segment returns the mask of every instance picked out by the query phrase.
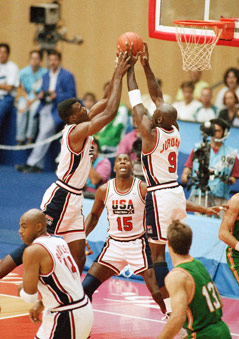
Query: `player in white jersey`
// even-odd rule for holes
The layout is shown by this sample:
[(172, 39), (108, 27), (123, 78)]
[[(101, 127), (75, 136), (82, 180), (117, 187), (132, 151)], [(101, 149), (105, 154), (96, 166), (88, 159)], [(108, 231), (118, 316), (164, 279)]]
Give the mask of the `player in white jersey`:
[[(92, 136), (106, 125), (116, 116), (121, 97), (122, 87), (122, 79), (129, 67), (129, 57), (127, 52), (119, 54), (118, 59), (110, 85), (105, 97), (94, 105), (89, 112), (80, 103), (78, 99), (74, 98), (68, 99), (59, 104), (58, 109), (58, 113), (61, 118), (67, 125), (63, 134), (61, 155), (57, 171), (58, 180), (50, 186), (45, 193), (42, 200), (41, 207), (47, 218), (48, 225), (47, 229), (49, 233), (63, 236), (67, 243), (81, 273), (85, 263), (85, 238), (84, 219), (82, 213), (82, 202), (83, 198), (82, 191), (90, 171), (92, 155), (92, 151), (91, 147), (93, 138)], [(25, 247), (21, 246), (11, 254), (6, 263), (8, 267), (4, 266), (4, 275), (16, 265), (20, 265), (22, 261), (22, 255)]]
[[(19, 233), (24, 243), (29, 245), (24, 252), (23, 257), (24, 270), (23, 279), (23, 283), (19, 288), (19, 294), (23, 300), (33, 305), (29, 312), (30, 318), (33, 322), (39, 322), (39, 316), (44, 308), (42, 322), (35, 338), (39, 339), (54, 338), (58, 339), (62, 338), (71, 339), (84, 339), (89, 336), (93, 322), (93, 311), (89, 299), (85, 294), (82, 287), (80, 273), (67, 244), (63, 239), (49, 235), (46, 231), (47, 224), (46, 217), (43, 212), (37, 209), (31, 209), (23, 214), (20, 220), (20, 226)], [(37, 300), (39, 290), (42, 299)]]
[[(132, 64), (127, 73), (127, 79), (130, 101), (133, 108), (133, 113), (136, 124), (138, 126), (142, 139), (142, 162), (144, 173), (148, 188), (148, 193), (146, 199), (146, 221), (147, 233), (149, 240), (156, 277), (159, 287), (164, 287), (164, 279), (168, 272), (168, 268), (165, 259), (165, 248), (167, 240), (167, 227), (175, 220), (185, 221), (186, 215), (186, 201), (183, 189), (177, 181), (178, 150), (180, 143), (180, 135), (178, 131), (177, 118), (177, 111), (172, 105), (163, 103), (163, 97), (158, 83), (149, 65), (149, 56), (146, 42), (144, 50), (140, 55), (140, 60), (145, 72), (149, 91), (151, 98), (157, 107), (151, 120), (142, 102), (142, 98), (135, 78), (134, 65), (138, 57), (132, 58)], [(166, 288), (163, 296), (167, 295)]]
[(146, 236), (145, 219), (145, 196), (147, 192), (147, 188), (146, 184), (132, 175), (133, 166), (129, 154), (121, 154), (116, 157), (115, 161), (114, 170), (116, 174), (116, 178), (111, 180), (97, 189), (94, 204), (91, 211), (86, 220), (86, 236), (95, 228), (105, 205), (107, 211), (109, 226), (108, 233), (109, 235), (101, 252), (90, 268), (83, 282), (83, 287), (87, 295), (91, 298), (95, 290), (105, 281), (114, 275), (118, 275), (128, 263), (134, 273), (142, 275), (154, 299), (158, 304), (163, 312), (165, 312), (165, 306), (158, 286), (156, 280), (154, 271), (152, 267), (152, 263), (150, 250)]

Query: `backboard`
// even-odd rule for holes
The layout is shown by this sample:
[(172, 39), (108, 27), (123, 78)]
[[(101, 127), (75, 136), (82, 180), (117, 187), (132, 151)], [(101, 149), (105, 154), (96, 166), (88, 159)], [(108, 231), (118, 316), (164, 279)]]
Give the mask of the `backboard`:
[[(173, 21), (178, 20), (191, 20), (220, 21), (220, 17), (229, 18), (235, 18), (235, 27), (233, 40), (226, 40), (218, 39), (217, 45), (233, 46), (235, 47), (239, 46), (239, 0), (149, 0), (149, 36), (156, 39), (172, 41), (176, 41), (176, 30)], [(198, 28), (195, 34), (200, 35), (205, 34)], [(213, 31), (208, 30), (208, 36), (212, 35)], [(188, 31), (189, 35), (190, 31)], [(187, 27), (186, 32), (187, 34)]]

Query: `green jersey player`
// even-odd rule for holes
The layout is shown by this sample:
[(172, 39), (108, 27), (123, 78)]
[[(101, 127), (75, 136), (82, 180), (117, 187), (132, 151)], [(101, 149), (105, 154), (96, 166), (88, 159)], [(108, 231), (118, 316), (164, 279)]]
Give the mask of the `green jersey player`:
[(221, 320), (222, 314), (222, 306), (221, 299), (216, 287), (209, 274), (201, 262), (190, 256), (189, 252), (192, 240), (192, 231), (190, 227), (178, 221), (176, 221), (169, 226), (167, 235), (169, 251), (171, 256), (174, 267), (167, 276), (165, 280), (166, 287), (169, 293), (171, 300), (172, 312), (167, 323), (157, 339), (172, 339), (180, 330), (183, 326), (187, 331), (187, 338), (208, 339), (214, 338), (221, 339), (228, 339), (232, 337), (226, 324)]

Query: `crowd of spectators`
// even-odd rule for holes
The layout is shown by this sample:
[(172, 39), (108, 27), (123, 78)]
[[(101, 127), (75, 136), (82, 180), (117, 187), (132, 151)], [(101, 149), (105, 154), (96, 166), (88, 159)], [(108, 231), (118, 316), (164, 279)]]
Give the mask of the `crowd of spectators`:
[[(43, 57), (42, 52), (38, 50), (32, 50), (29, 54), (29, 64), (19, 71), (18, 66), (9, 60), (10, 48), (7, 43), (0, 43), (0, 130), (6, 116), (10, 115), (15, 103), (16, 111), (16, 141), (18, 145), (30, 144), (43, 141), (63, 128), (63, 124), (57, 113), (57, 105), (62, 101), (71, 97), (77, 97), (75, 79), (73, 74), (62, 67), (61, 53), (56, 50), (48, 50), (47, 62), (48, 68), (42, 67)], [(182, 82), (173, 101), (171, 96), (164, 94), (164, 102), (173, 104), (178, 112), (178, 120), (197, 122), (201, 123), (219, 118), (227, 122), (229, 127), (239, 127), (239, 72), (237, 68), (231, 67), (225, 71), (223, 80), (224, 86), (213, 99), (213, 87), (201, 79), (202, 72), (196, 71), (190, 71), (188, 80)], [(139, 150), (141, 145), (138, 131), (132, 120), (129, 108), (125, 104), (120, 103), (117, 115), (113, 121), (95, 135), (94, 154), (91, 172), (84, 192), (94, 193), (98, 186), (105, 182), (114, 175), (113, 167), (116, 154), (123, 153), (129, 154), (136, 168), (140, 162)], [(25, 164), (16, 165), (17, 170), (26, 173), (42, 172), (44, 166), (45, 156), (51, 143), (47, 143), (33, 148)], [(84, 95), (78, 98), (88, 111), (97, 101), (96, 95), (90, 91), (86, 91)], [(142, 95), (143, 103), (152, 117), (155, 107), (148, 93)], [(186, 163), (184, 174), (194, 171), (193, 166), (193, 150)], [(109, 82), (106, 82), (103, 88), (104, 94), (107, 90)], [(187, 183), (186, 175), (182, 175), (182, 182)], [(162, 79), (157, 79), (158, 82), (162, 88)], [(213, 146), (211, 152), (218, 153)], [(237, 179), (237, 171), (235, 179)]]

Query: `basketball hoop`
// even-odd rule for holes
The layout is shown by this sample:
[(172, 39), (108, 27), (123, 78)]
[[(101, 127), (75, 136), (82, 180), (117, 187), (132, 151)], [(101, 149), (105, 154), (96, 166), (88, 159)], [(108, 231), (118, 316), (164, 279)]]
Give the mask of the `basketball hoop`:
[(173, 22), (176, 26), (176, 35), (177, 41), (181, 51), (184, 71), (192, 70), (196, 70), (200, 71), (212, 69), (211, 64), (211, 58), (212, 52), (219, 39), (223, 36), (223, 39), (229, 40), (233, 38), (234, 26), (234, 20), (228, 19), (228, 21), (224, 19), (220, 21), (208, 21), (186, 20), (177, 20)]

